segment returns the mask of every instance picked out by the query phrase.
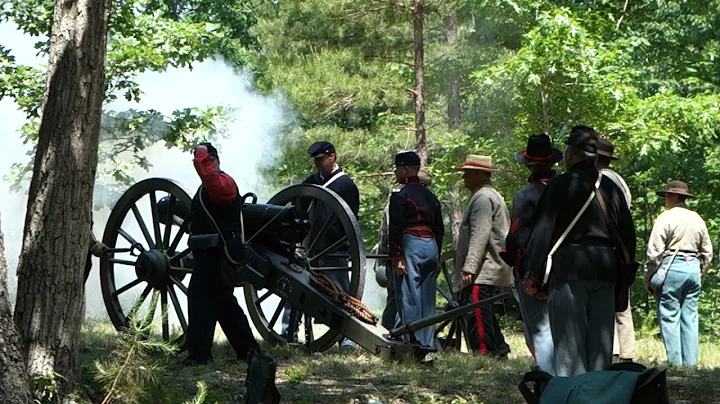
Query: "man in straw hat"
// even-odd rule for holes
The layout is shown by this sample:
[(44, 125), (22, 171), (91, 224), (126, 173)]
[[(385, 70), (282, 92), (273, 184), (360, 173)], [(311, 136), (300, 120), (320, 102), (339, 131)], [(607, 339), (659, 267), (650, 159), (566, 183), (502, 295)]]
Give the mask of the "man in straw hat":
[(546, 300), (541, 300), (530, 296), (523, 292), (523, 280), (525, 273), (522, 263), (533, 225), (533, 217), (536, 207), (547, 184), (556, 174), (552, 167), (563, 158), (563, 154), (560, 150), (553, 148), (550, 137), (546, 134), (529, 136), (525, 150), (517, 153), (516, 161), (526, 166), (530, 172), (528, 179), (529, 185), (520, 190), (513, 200), (512, 207), (511, 225), (506, 241), (506, 252), (503, 256), (507, 263), (513, 267), (514, 277), (513, 292), (519, 304), (523, 320), (526, 343), (538, 367), (554, 376), (553, 353), (553, 343)]
[[(468, 155), (466, 161), (455, 169), (463, 172), (465, 187), (473, 193), (461, 223), (456, 250), (453, 292), (461, 294), (461, 300), (470, 303), (489, 298), (499, 293), (501, 287), (505, 287), (511, 284), (511, 270), (500, 256), (510, 226), (509, 213), (503, 198), (491, 185), (491, 174), (500, 171), (492, 166), (491, 156)], [(470, 349), (482, 355), (495, 355), (505, 358), (510, 351), (510, 347), (505, 340), (492, 307), (488, 306), (476, 310), (468, 315)]]
[[(632, 362), (635, 357), (635, 347), (636, 343), (635, 339), (634, 326), (630, 302), (630, 294), (628, 291), (628, 300), (627, 307), (624, 311), (616, 312), (615, 319), (615, 325), (613, 341), (613, 357), (618, 358), (622, 362)], [(631, 207), (632, 196), (629, 188), (623, 178), (616, 172), (610, 168), (611, 161), (620, 160), (614, 153), (614, 146), (611, 141), (604, 138), (598, 138), (598, 159), (595, 167), (605, 176), (612, 180), (622, 192), (625, 198), (628, 208)]]
[(670, 181), (664, 190), (658, 191), (657, 195), (664, 198), (667, 210), (660, 214), (654, 224), (648, 244), (645, 271), (645, 286), (648, 293), (656, 297), (658, 317), (669, 364), (681, 366), (695, 366), (698, 361), (698, 302), (701, 289), (713, 252), (706, 224), (698, 214), (687, 207), (685, 200), (695, 197), (689, 191), (688, 187), (683, 181)]
[(564, 154), (567, 172), (552, 179), (548, 184), (537, 206), (524, 265), (526, 269), (525, 292), (535, 297), (540, 290), (547, 291), (549, 318), (554, 347), (554, 370), (556, 376), (572, 376), (603, 369), (611, 364), (615, 308), (615, 286), (622, 267), (616, 251), (619, 246), (611, 228), (615, 228), (629, 254), (630, 264), (635, 261), (635, 227), (623, 195), (610, 179), (601, 176), (595, 166), (597, 158), (597, 136), (592, 128), (584, 126), (574, 126), (571, 131)]
[[(393, 328), (396, 323), (397, 309), (395, 297), (394, 283), (392, 282), (394, 271), (391, 260), (382, 260), (376, 259), (374, 266), (376, 280), (379, 285), (387, 290), (386, 305), (382, 315), (381, 325), (389, 330)], [(389, 200), (383, 212), (383, 217), (381, 221), (379, 240), (375, 253), (380, 254), (389, 254)], [(422, 167), (418, 173), (418, 177), (422, 185), (429, 187), (432, 183), (432, 176)], [(395, 192), (399, 192), (400, 188), (396, 188), (391, 191), (390, 196)]]
[[(399, 152), (395, 157), (395, 174), (397, 182), (403, 185), (401, 189), (391, 195), (389, 205), (389, 259), (393, 262), (394, 274), (393, 281), (398, 317), (397, 325), (405, 324), (432, 316), (436, 309), (436, 273), (444, 232), (444, 228), (440, 202), (437, 198), (425, 185), (421, 184), (418, 175), (421, 164), (420, 156), (413, 151)], [(434, 332), (434, 327), (428, 326), (403, 337), (424, 346), (434, 348), (438, 347)]]

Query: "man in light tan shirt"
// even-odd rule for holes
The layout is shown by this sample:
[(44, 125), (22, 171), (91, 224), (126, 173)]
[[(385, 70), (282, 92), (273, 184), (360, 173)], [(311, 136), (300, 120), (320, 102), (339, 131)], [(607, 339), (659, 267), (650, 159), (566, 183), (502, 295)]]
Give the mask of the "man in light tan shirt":
[(698, 303), (702, 283), (712, 258), (712, 247), (706, 224), (700, 216), (686, 206), (685, 200), (695, 197), (689, 191), (687, 185), (680, 181), (671, 181), (664, 190), (656, 192), (665, 199), (666, 211), (659, 215), (653, 227), (648, 245), (645, 272), (645, 287), (649, 294), (655, 296), (660, 326), (669, 364), (679, 366), (696, 366), (698, 359)]
[[(461, 223), (456, 251), (453, 279), (453, 292), (460, 294), (462, 303), (473, 303), (490, 298), (500, 293), (500, 288), (509, 286), (512, 282), (511, 269), (499, 255), (505, 246), (505, 238), (510, 228), (510, 215), (503, 198), (492, 185), (491, 174), (500, 171), (492, 166), (491, 156), (469, 155), (464, 163), (455, 169), (464, 171), (463, 177), (465, 186), (472, 194)], [(492, 355), (506, 358), (511, 349), (503, 335), (492, 306), (485, 306), (468, 314), (469, 348), (481, 355)]]

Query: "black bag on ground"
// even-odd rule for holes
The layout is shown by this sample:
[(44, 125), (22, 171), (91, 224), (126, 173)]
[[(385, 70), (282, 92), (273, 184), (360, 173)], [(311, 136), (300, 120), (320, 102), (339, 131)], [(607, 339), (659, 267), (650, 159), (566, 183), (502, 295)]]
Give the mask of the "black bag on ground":
[[(611, 401), (616, 404), (669, 404), (666, 369), (648, 368), (641, 364), (635, 363), (620, 363), (611, 365), (602, 371), (589, 372), (585, 374), (572, 377), (555, 377), (543, 371), (532, 371), (525, 374), (518, 387), (527, 404), (546, 404), (558, 398), (558, 392), (567, 394), (563, 401), (567, 404), (588, 404), (597, 402), (599, 396), (575, 394), (582, 386), (582, 390), (592, 391), (594, 387), (604, 389), (603, 398)], [(639, 372), (631, 395), (625, 394), (620, 397), (613, 390), (612, 378), (618, 376), (612, 374), (613, 372)], [(589, 386), (581, 384), (583, 380), (605, 385), (597, 386)], [(546, 392), (554, 398), (542, 397)], [(532, 383), (535, 389), (531, 390), (527, 383)], [(591, 378), (586, 376), (596, 376)]]

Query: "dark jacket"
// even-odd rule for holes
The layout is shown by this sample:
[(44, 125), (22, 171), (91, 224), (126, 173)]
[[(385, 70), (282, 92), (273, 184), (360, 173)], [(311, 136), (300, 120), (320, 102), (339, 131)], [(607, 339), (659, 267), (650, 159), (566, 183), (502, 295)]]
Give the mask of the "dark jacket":
[(409, 233), (421, 237), (434, 237), (440, 253), (445, 229), (444, 228), (440, 204), (435, 194), (422, 184), (417, 176), (411, 176), (400, 190), (392, 194), (389, 204), (389, 258), (398, 259), (402, 256), (403, 246), (402, 239), (404, 234), (408, 232), (407, 228), (422, 225), (428, 226), (432, 230), (431, 234), (413, 231)]
[(528, 178), (529, 184), (518, 192), (513, 200), (512, 206), (510, 230), (506, 239), (506, 252), (502, 255), (507, 264), (513, 267), (515, 279), (520, 281), (524, 278), (525, 270), (523, 263), (531, 233), (533, 226), (533, 217), (540, 199), (547, 184), (555, 175), (555, 170), (550, 172), (539, 174), (531, 174)]
[[(528, 257), (524, 265), (527, 272), (526, 278), (543, 281), (547, 256), (553, 246), (580, 210), (592, 191), (598, 175), (598, 170), (588, 161), (575, 164), (565, 173), (554, 178), (548, 184), (539, 202), (533, 220), (533, 227), (527, 249)], [(554, 255), (549, 283), (579, 280), (594, 280), (615, 282), (621, 253), (617, 250), (603, 212), (596, 198), (595, 197)], [(610, 219), (614, 223), (629, 253), (631, 262), (635, 260), (636, 236), (634, 223), (622, 193), (609, 178), (603, 177), (599, 187), (607, 206)]]
[[(357, 217), (360, 203), (359, 198), (359, 191), (353, 180), (348, 175), (343, 175), (329, 184), (327, 188), (338, 194), (347, 204), (350, 208), (353, 214)], [(345, 236), (340, 222), (336, 220), (335, 223), (328, 228), (322, 239), (317, 241), (316, 246), (312, 248), (317, 251), (321, 251)], [(310, 235), (311, 239), (314, 239), (324, 223), (331, 217), (332, 212), (321, 202), (316, 200), (312, 213), (314, 221)], [(322, 185), (328, 182), (334, 177), (343, 171), (339, 168), (325, 178), (318, 173), (310, 175), (302, 184)]]

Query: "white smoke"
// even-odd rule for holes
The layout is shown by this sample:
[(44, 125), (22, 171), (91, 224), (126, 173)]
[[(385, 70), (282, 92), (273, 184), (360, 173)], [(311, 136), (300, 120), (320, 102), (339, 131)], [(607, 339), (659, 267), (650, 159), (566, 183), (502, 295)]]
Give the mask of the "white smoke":
[[(234, 177), (242, 193), (251, 192), (257, 193), (261, 204), (271, 197), (264, 192), (265, 186), (257, 175), (257, 164), (271, 162), (276, 154), (276, 140), (282, 125), (287, 124), (292, 114), (278, 96), (264, 96), (253, 91), (250, 76), (236, 73), (222, 62), (206, 61), (195, 65), (192, 70), (171, 68), (162, 73), (145, 73), (138, 76), (137, 80), (143, 93), (140, 103), (118, 100), (106, 106), (106, 110), (123, 111), (127, 109), (154, 109), (168, 116), (176, 109), (191, 107), (225, 106), (233, 109), (232, 120), (228, 123), (229, 137), (216, 142), (220, 154), (222, 169)], [(148, 171), (138, 168), (134, 173), (136, 181), (154, 177), (170, 178), (180, 183), (192, 197), (200, 182), (192, 164), (192, 154), (168, 149), (162, 144), (155, 144), (143, 153), (152, 166)], [(10, 275), (15, 274), (21, 247), (27, 197), (26, 193), (10, 193), (8, 182), (3, 181), (0, 186), (7, 196), (0, 201), (0, 209)], [(0, 100), (0, 145), (8, 159), (4, 159), (0, 166), (0, 175), (6, 175), (13, 163), (26, 163), (29, 146), (23, 144), (17, 133), (26, 118), (11, 99)], [(19, 63), (44, 69), (45, 60), (36, 56), (32, 46), (38, 40), (16, 30), (15, 24), (1, 23), (0, 28), (0, 45), (10, 48)], [(98, 259), (93, 257), (93, 267), (86, 285), (86, 317), (101, 320), (108, 318), (101, 291)], [(363, 300), (377, 312), (384, 307), (385, 291), (377, 286), (372, 269), (373, 260), (369, 259)], [(136, 278), (133, 267), (115, 264), (115, 281), (118, 289)], [(94, 210), (94, 235), (101, 240), (110, 213), (110, 209)], [(131, 213), (122, 227), (141, 242), (145, 241)], [(271, 316), (279, 300), (273, 296), (263, 304), (267, 317)], [(136, 203), (142, 215), (148, 221), (151, 216), (146, 198)], [(145, 287), (142, 283), (122, 295), (127, 299), (136, 296)], [(237, 288), (235, 294), (241, 306), (246, 310), (242, 288)], [(178, 293), (183, 310), (187, 313), (185, 295)], [(16, 286), (16, 277), (10, 276), (11, 297)], [(173, 309), (169, 317), (173, 326), (179, 325)], [(131, 303), (121, 299), (126, 315)], [(116, 258), (127, 259), (128, 255), (116, 254)], [(274, 328), (280, 332), (280, 320)], [(96, 200), (107, 196), (95, 194)], [(180, 247), (184, 247), (186, 241), (184, 237)], [(313, 169), (309, 162), (308, 172)]]

